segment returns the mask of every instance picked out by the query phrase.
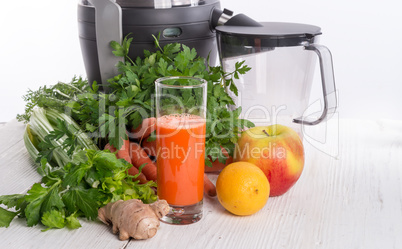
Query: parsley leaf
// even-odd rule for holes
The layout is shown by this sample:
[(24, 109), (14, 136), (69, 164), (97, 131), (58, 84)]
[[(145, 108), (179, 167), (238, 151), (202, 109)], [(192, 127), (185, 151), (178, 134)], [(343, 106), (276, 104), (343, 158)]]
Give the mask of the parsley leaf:
[(78, 220), (75, 213), (71, 215), (66, 218), (66, 226), (71, 229), (76, 229), (82, 226), (81, 225)]
[(80, 186), (78, 187), (74, 187), (69, 189), (63, 196), (63, 200), (66, 205), (67, 209), (71, 212), (82, 211), (86, 217), (92, 220), (95, 220), (98, 214), (98, 209), (100, 206), (97, 200), (101, 198), (100, 192), (96, 189), (90, 188), (92, 189), (86, 189)]
[(16, 215), (18, 215), (18, 212), (13, 212), (0, 207), (0, 227), (8, 227)]
[(42, 224), (48, 227), (48, 228), (41, 231), (46, 231), (52, 228), (57, 228), (59, 229), (65, 227), (66, 223), (65, 217), (63, 213), (60, 211), (55, 210), (51, 210), (44, 213), (41, 220)]

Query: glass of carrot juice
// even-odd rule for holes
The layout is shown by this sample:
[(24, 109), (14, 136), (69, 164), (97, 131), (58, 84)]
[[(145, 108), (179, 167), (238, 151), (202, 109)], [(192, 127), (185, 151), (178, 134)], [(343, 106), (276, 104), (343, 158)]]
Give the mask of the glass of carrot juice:
[(155, 82), (156, 86), (156, 138), (157, 160), (157, 192), (159, 199), (163, 199), (167, 201), (171, 208), (170, 213), (161, 219), (163, 222), (173, 224), (189, 224), (197, 222), (202, 218), (203, 212), (203, 193), (204, 171), (205, 141), (206, 123), (207, 81), (199, 78), (179, 76), (172, 76), (157, 79)]

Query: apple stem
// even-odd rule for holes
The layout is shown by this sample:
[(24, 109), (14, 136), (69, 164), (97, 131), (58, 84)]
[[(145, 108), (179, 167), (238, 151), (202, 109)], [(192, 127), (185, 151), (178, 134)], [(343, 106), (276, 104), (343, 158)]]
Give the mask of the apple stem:
[(271, 136), (265, 131), (267, 130), (262, 130), (267, 136)]

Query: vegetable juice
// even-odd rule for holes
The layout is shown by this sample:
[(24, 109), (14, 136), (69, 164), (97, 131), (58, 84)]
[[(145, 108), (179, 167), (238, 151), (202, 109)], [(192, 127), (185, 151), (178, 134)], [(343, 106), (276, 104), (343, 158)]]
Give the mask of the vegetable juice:
[(184, 114), (175, 114), (163, 116), (157, 119), (156, 133), (157, 137), (157, 186), (158, 197), (167, 201), (170, 205), (183, 206), (192, 205), (202, 201), (203, 195), (204, 163), (206, 120), (196, 115)]

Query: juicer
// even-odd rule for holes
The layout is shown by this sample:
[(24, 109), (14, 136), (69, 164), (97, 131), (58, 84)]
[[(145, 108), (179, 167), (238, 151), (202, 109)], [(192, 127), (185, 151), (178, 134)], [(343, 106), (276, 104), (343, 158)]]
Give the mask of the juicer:
[[(243, 14), (233, 15), (232, 11), (225, 9), (221, 11), (219, 0), (80, 0), (78, 7), (79, 36), (89, 84), (96, 81), (107, 90), (107, 80), (118, 74), (116, 64), (124, 59), (113, 55), (109, 42), (114, 41), (121, 42), (122, 37), (132, 33), (133, 41), (129, 54), (130, 58), (142, 57), (144, 49), (152, 51), (156, 50), (153, 36), (159, 37), (160, 45), (177, 42), (196, 49), (199, 55), (205, 58), (209, 56), (211, 65), (216, 61), (219, 49), (219, 60), (225, 72), (233, 71), (237, 62), (244, 62), (252, 69), (234, 81), (239, 91), (237, 96), (228, 90), (235, 102), (231, 108), (242, 107), (241, 117), (251, 120), (257, 125), (282, 124), (290, 126), (300, 133), (300, 124), (315, 125), (331, 117), (337, 106), (337, 100), (331, 51), (326, 47), (319, 44), (319, 38), (322, 33), (320, 27), (306, 24), (275, 22), (257, 22)], [(317, 57), (319, 62), (323, 98), (321, 112), (311, 115), (307, 113)]]
[(219, 25), (260, 25), (243, 14), (234, 15), (230, 10), (220, 10), (220, 0), (81, 0), (78, 4), (78, 22), (79, 38), (86, 72), (90, 85), (94, 80), (106, 86), (108, 79), (118, 74), (116, 64), (124, 59), (113, 56), (110, 41), (121, 42), (122, 38), (130, 34), (133, 39), (129, 52), (129, 57), (134, 59), (138, 56), (142, 57), (144, 50), (156, 51), (154, 36), (159, 38), (159, 42), (162, 47), (167, 44), (176, 42), (181, 43), (195, 49), (199, 55), (205, 58), (209, 57), (212, 66), (217, 60), (217, 48), (215, 27)]

